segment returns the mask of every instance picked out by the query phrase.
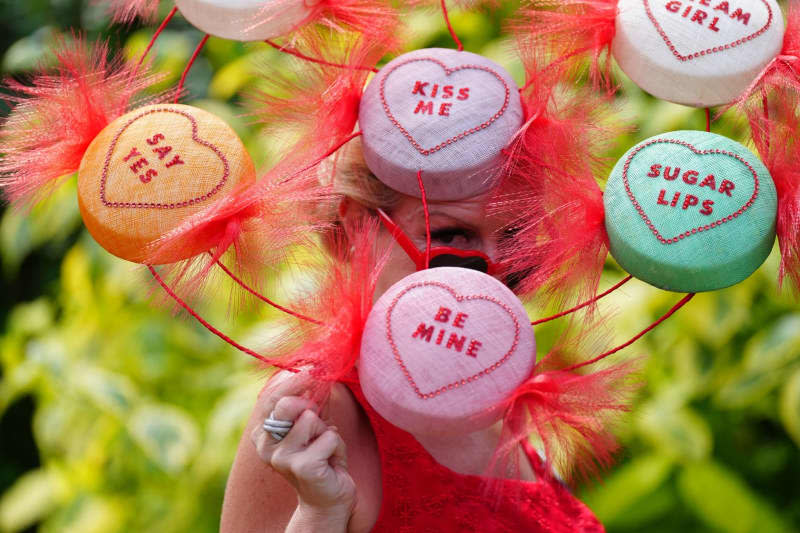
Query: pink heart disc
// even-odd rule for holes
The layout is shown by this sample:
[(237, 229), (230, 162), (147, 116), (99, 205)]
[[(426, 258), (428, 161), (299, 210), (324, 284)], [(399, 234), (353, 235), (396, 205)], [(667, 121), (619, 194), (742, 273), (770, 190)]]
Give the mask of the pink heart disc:
[(780, 7), (775, 0), (619, 0), (616, 31), (612, 47), (613, 55), (624, 72), (640, 87), (657, 97), (677, 103), (699, 107), (716, 106), (732, 102), (754, 82), (767, 64), (779, 54), (783, 43), (784, 21)]
[(376, 303), (367, 320), (362, 341), (359, 375), (362, 389), (370, 404), (391, 423), (416, 435), (435, 435), (468, 433), (492, 424), (501, 416), (498, 407), (532, 372), (536, 357), (534, 334), (524, 307), (510, 290), (494, 278), (473, 270), (449, 267), (442, 267), (416, 272), (392, 286)]
[(361, 100), (359, 115), (365, 159), (371, 171), (388, 186), (400, 192), (417, 197), (421, 196), (416, 173), (420, 170), (428, 198), (436, 200), (456, 200), (481, 194), (492, 187), (504, 160), (502, 152), (522, 124), (523, 114), (518, 88), (508, 72), (489, 59), (467, 52), (436, 48), (418, 50), (399, 56), (381, 69), (369, 84)]

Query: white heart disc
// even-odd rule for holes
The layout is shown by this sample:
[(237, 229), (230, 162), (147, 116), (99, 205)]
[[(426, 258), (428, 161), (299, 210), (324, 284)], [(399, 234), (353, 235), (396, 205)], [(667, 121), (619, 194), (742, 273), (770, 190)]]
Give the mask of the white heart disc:
[(781, 50), (784, 33), (783, 13), (775, 0), (619, 0), (615, 36), (612, 46), (612, 52), (619, 66), (640, 87), (658, 98), (695, 107), (711, 107), (732, 102), (746, 90), (764, 68)]
[(284, 35), (302, 24), (312, 11), (311, 7), (315, 2), (305, 2), (301, 0), (175, 0), (176, 5), (184, 17), (193, 25), (202, 31), (215, 36), (240, 41), (259, 41)]

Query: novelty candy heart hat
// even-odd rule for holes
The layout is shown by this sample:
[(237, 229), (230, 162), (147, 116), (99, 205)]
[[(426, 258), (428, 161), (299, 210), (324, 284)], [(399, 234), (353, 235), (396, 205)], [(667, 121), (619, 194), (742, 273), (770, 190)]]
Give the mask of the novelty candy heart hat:
[[(365, 56), (361, 62), (318, 59), (326, 52), (318, 47), (313, 54), (317, 63), (298, 64), (296, 72), (289, 74), (266, 68), (264, 74), (265, 87), (254, 99), (254, 114), (267, 125), (313, 122), (326, 124), (338, 140), (354, 116), (361, 129), (352, 135), (361, 137), (365, 161), (374, 175), (390, 188), (408, 195), (439, 200), (456, 200), (487, 193), (497, 188), (509, 171), (523, 161), (568, 173), (574, 168), (590, 166), (600, 149), (596, 137), (608, 138), (595, 119), (607, 111), (603, 97), (578, 88), (565, 99), (559, 86), (563, 72), (557, 68), (546, 72), (528, 68), (528, 81), (521, 90), (506, 70), (489, 59), (465, 51), (438, 48), (418, 50), (398, 56), (380, 69), (365, 88), (366, 71), (378, 58)], [(324, 65), (343, 68), (338, 77), (343, 82), (334, 87), (317, 73)], [(587, 139), (585, 144), (565, 143), (571, 139)], [(323, 135), (317, 142), (327, 142)]]
[(506, 70), (486, 58), (468, 52), (436, 48), (420, 50), (401, 55), (383, 67), (372, 80), (366, 89), (360, 103), (359, 122), (363, 136), (362, 144), (366, 163), (375, 175), (388, 186), (407, 195), (420, 196), (416, 178), (418, 171), (423, 176), (428, 198), (434, 200), (458, 200), (485, 192), (496, 183), (505, 158), (503, 152), (523, 123), (523, 110), (518, 88)]
[[(379, 71), (364, 93), (368, 74), (387, 48), (370, 33), (341, 50), (320, 49), (304, 66), (309, 76), (297, 76), (288, 97), (264, 96), (264, 116), (304, 118), (293, 122), (304, 135), (275, 167), (257, 179), (242, 144), (218, 118), (176, 103), (141, 107), (124, 102), (103, 115), (91, 108), (107, 101), (110, 77), (100, 68), (73, 72), (49, 85), (45, 76), (38, 83), (58, 96), (56, 106), (48, 106), (50, 93), (35, 87), (8, 125), (25, 124), (25, 109), (49, 111), (50, 125), (66, 114), (65, 107), (76, 99), (97, 119), (71, 139), (68, 169), (52, 164), (63, 138), (30, 134), (35, 141), (7, 151), (7, 182), (27, 194), (78, 167), (81, 210), (93, 235), (112, 252), (146, 264), (159, 284), (179, 305), (222, 339), (263, 362), (295, 372), (305, 366), (317, 382), (319, 395), (352, 372), (365, 344), (364, 358), (393, 357), (407, 395), (440, 407), (426, 409), (380, 399), (381, 377), (374, 379), (373, 399), (386, 413), (399, 412), (406, 425), (420, 423), (418, 430), (444, 429), (461, 432), (463, 424), (485, 424), (504, 416), (513, 422), (507, 442), (517, 442), (532, 429), (524, 421), (535, 420), (537, 432), (564, 427), (602, 459), (610, 447), (597, 413), (619, 411), (621, 406), (605, 388), (614, 382), (601, 373), (576, 382), (569, 371), (615, 353), (621, 346), (554, 374), (536, 373), (533, 334), (520, 303), (494, 279), (474, 273), (456, 273), (468, 283), (438, 279), (449, 272), (419, 274), (439, 287), (412, 278), (393, 288), (397, 303), (372, 311), (372, 299), (381, 262), (371, 255), (377, 239), (367, 224), (350, 232), (348, 244), (325, 286), (328, 292), (288, 309), (265, 298), (240, 276), (243, 270), (256, 278), (280, 256), (280, 250), (326, 225), (298, 208), (329, 200), (329, 189), (316, 183), (318, 165), (351, 139), (362, 136), (372, 171), (391, 188), (420, 196), (427, 211), (425, 184), (436, 198), (455, 199), (490, 191), (494, 193), (514, 175), (531, 167), (560, 178), (592, 169), (592, 141), (576, 146), (564, 141), (589, 138), (601, 130), (587, 120), (595, 100), (576, 89), (575, 101), (561, 104), (558, 68), (536, 73), (520, 91), (506, 72), (489, 60), (460, 50), (426, 49), (399, 57)], [(235, 342), (201, 318), (152, 265), (167, 262), (181, 280), (200, 262), (200, 278), (217, 266), (248, 293), (300, 320), (303, 339), (287, 336), (294, 350), (285, 357), (266, 357)], [(436, 376), (426, 374), (427, 362), (408, 358), (406, 333), (429, 348), (418, 355), (439, 357)], [(421, 313), (444, 329), (392, 330), (413, 324), (414, 313)], [(442, 356), (462, 355), (472, 359), (444, 365)], [(195, 51), (176, 91), (207, 40), (207, 35)], [(228, 250), (234, 251), (234, 268), (221, 261)], [(124, 87), (136, 87), (134, 66)], [(29, 173), (26, 161), (45, 161)], [(449, 400), (472, 388), (472, 393), (456, 402)], [(502, 312), (487, 313), (486, 306), (498, 305)], [(469, 325), (473, 337), (458, 333)], [(580, 397), (581, 390), (590, 391), (595, 398)], [(397, 141), (380, 143), (383, 134)], [(413, 154), (413, 167), (402, 165)], [(533, 194), (541, 187), (526, 183)], [(11, 127), (7, 139), (20, 131)], [(357, 122), (363, 130), (352, 133)]]
[(644, 90), (662, 99), (696, 107), (709, 107), (742, 101), (763, 87), (782, 86), (798, 87), (797, 67), (800, 14), (796, 6), (790, 4), (786, 26), (779, 4), (774, 0), (704, 0), (699, 2), (680, 0), (606, 0), (594, 1), (572, 0), (555, 4), (533, 0), (516, 28), (521, 38), (538, 42), (553, 49), (554, 64), (590, 57), (592, 62), (591, 74), (596, 82), (612, 91), (610, 75), (610, 55), (632, 80)]
[(623, 268), (635, 276), (657, 287), (680, 292), (695, 292), (719, 289), (733, 285), (748, 277), (768, 256), (774, 243), (777, 205), (775, 186), (767, 169), (756, 156), (734, 141), (712, 133), (692, 131), (676, 131), (650, 138), (630, 149), (613, 169), (604, 193), (605, 223), (612, 255)]
[[(489, 470), (507, 472), (515, 467), (516, 449), (533, 434), (541, 442), (547, 459), (567, 476), (573, 471), (590, 476), (598, 466), (607, 465), (617, 445), (608, 425), (624, 411), (634, 368), (629, 362), (582, 375), (564, 369), (574, 353), (599, 348), (587, 345), (585, 322), (582, 336), (563, 337), (538, 366), (532, 326), (520, 301), (499, 281), (477, 271), (448, 267), (423, 270), (399, 280), (372, 305), (372, 294), (389, 250), (375, 245), (379, 241), (374, 220), (352, 221), (346, 231), (351, 239), (334, 245), (336, 260), (321, 271), (323, 278), (313, 296), (295, 303), (295, 308), (322, 321), (302, 323), (299, 336), (287, 335), (272, 352), (283, 365), (303, 369), (310, 377), (312, 399), (322, 404), (336, 381), (357, 379), (371, 406), (388, 421), (422, 439), (461, 436), (502, 420), (507, 421)], [(602, 358), (617, 350), (612, 350), (598, 356)]]
[(283, 250), (307, 235), (315, 226), (307, 206), (320, 204), (327, 193), (312, 173), (287, 162), (257, 182), (253, 163), (237, 135), (222, 120), (198, 108), (177, 104), (155, 103), (180, 94), (180, 89), (145, 99), (137, 95), (160, 79), (150, 74), (146, 65), (107, 58), (107, 47), (103, 44), (87, 48), (81, 39), (61, 43), (55, 52), (58, 62), (55, 73), (35, 76), (31, 86), (9, 81), (9, 87), (20, 95), (9, 97), (16, 105), (4, 124), (0, 136), (2, 186), (15, 204), (28, 204), (43, 197), (61, 177), (77, 172), (80, 211), (91, 234), (108, 251), (126, 260), (148, 264), (171, 263), (180, 276), (186, 277), (188, 262), (202, 263), (198, 278), (203, 278), (229, 248), (237, 252), (234, 277), (263, 278), (263, 269), (281, 259)]
[(390, 288), (375, 304), (364, 327), (358, 371), (361, 386), (371, 406), (393, 424), (413, 434), (419, 435), (468, 433), (489, 426), (500, 418), (498, 407), (530, 374), (535, 364), (536, 352), (533, 330), (523, 306), (510, 290), (494, 278), (473, 270), (440, 267), (415, 273)]
[[(792, 279), (796, 279), (797, 228), (790, 210), (796, 207), (797, 175), (786, 163), (795, 159), (774, 151), (765, 166), (753, 153), (734, 141), (712, 133), (696, 131), (676, 131), (652, 137), (631, 148), (615, 165), (603, 194), (592, 177), (586, 176), (566, 184), (558, 176), (536, 176), (544, 182), (534, 199), (520, 200), (537, 214), (524, 215), (518, 221), (524, 228), (513, 242), (507, 242), (502, 253), (512, 269), (540, 269), (524, 281), (523, 292), (544, 287), (551, 291), (566, 290), (573, 282), (592, 293), (608, 250), (621, 266), (633, 276), (665, 290), (691, 293), (720, 289), (740, 282), (761, 265), (771, 250), (776, 233), (781, 243), (784, 269), (788, 268)], [(575, 227), (564, 223), (563, 212), (577, 213), (586, 222)], [(582, 243), (603, 243), (587, 247)]]

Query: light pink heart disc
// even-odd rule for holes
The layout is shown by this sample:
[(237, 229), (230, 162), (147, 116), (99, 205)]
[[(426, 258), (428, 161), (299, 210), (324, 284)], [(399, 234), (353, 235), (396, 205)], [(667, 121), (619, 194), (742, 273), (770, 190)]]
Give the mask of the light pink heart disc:
[(502, 152), (522, 124), (523, 114), (518, 88), (508, 72), (494, 62), (475, 54), (446, 49), (421, 49), (398, 57), (382, 68), (367, 87), (360, 104), (359, 120), (367, 165), (378, 178), (393, 189), (412, 196), (421, 196), (416, 173), (421, 170), (427, 197), (437, 200), (455, 200), (477, 195), (488, 190), (494, 183), (504, 159)]
[(362, 389), (370, 404), (389, 422), (416, 435), (457, 434), (470, 432), (488, 426), (499, 418), (498, 406), (532, 372), (536, 357), (534, 334), (524, 307), (514, 294), (496, 279), (476, 271), (458, 268), (444, 267), (416, 272), (392, 286), (376, 303), (367, 321), (362, 341), (359, 375)]

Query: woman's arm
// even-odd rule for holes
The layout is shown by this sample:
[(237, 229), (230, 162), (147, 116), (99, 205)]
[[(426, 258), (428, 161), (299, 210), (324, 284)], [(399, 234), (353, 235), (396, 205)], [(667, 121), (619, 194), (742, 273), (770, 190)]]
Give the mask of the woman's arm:
[[(306, 382), (304, 376), (279, 373), (268, 384), (260, 395), (241, 440), (228, 482), (222, 514), (221, 529), (222, 533), (263, 532), (346, 531), (355, 496), (355, 486), (347, 471), (344, 440), (309, 409), (309, 402), (296, 396), (305, 390)], [(259, 427), (274, 409), (275, 419), (295, 420), (295, 425), (286, 437), (278, 443)]]

